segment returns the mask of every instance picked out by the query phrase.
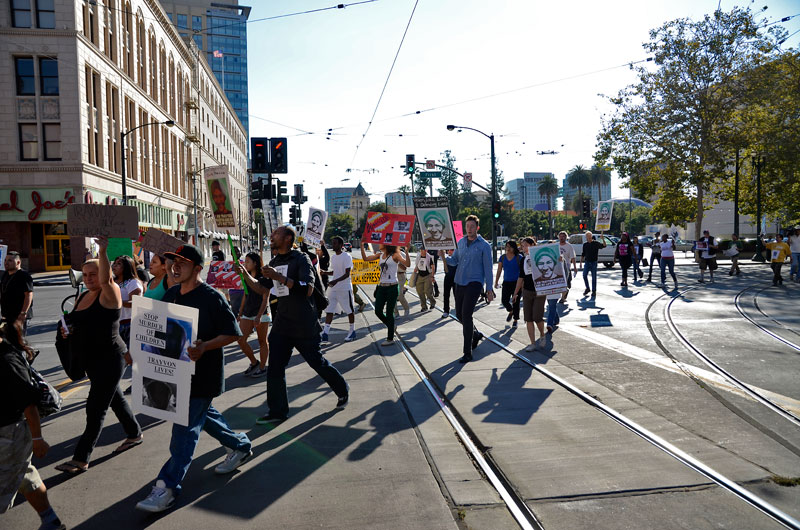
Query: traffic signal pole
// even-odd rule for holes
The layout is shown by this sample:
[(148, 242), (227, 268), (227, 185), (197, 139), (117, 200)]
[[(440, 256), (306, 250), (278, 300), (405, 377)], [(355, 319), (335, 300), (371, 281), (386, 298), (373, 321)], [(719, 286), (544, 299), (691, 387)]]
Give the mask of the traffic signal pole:
[(497, 203), (497, 181), (496, 168), (495, 149), (494, 134), (489, 135), (491, 150), (491, 188), (492, 214), (492, 249), (493, 263), (497, 262), (497, 233), (496, 228), (497, 220), (494, 216), (495, 207)]

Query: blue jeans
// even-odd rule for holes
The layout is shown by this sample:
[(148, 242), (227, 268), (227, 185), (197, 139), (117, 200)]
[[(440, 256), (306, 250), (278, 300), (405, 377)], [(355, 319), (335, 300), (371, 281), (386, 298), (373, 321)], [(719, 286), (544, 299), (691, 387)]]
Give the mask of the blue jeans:
[(166, 487), (172, 489), (176, 495), (180, 490), (181, 483), (187, 473), (192, 460), (193, 454), (199, 439), (200, 431), (204, 430), (224, 446), (230, 449), (246, 452), (251, 449), (251, 442), (245, 433), (236, 433), (230, 429), (221, 413), (213, 407), (211, 398), (190, 398), (188, 426), (173, 424), (172, 435), (170, 445), (170, 458), (164, 465), (159, 473), (158, 478), (166, 483)]
[(791, 261), (792, 259), (791, 265), (790, 274), (795, 276), (796, 280), (799, 273), (800, 275), (800, 253), (791, 253)]
[(559, 324), (560, 318), (558, 314), (557, 306), (558, 298), (547, 299), (548, 311), (546, 325), (549, 327), (554, 327)]
[(591, 271), (592, 277), (592, 282), (591, 291), (596, 292), (597, 275), (597, 271), (598, 261), (586, 261), (583, 265), (583, 278), (587, 289), (589, 289), (588, 275)]
[(659, 262), (661, 274), (661, 284), (666, 283), (666, 268), (669, 268), (669, 272), (673, 280), (673, 281), (677, 283), (677, 279), (674, 270), (674, 258), (664, 258), (662, 257)]

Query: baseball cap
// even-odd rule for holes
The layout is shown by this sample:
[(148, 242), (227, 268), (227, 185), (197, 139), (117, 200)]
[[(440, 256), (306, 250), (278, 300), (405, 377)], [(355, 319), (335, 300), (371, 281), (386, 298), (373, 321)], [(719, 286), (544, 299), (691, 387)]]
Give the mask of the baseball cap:
[(703, 230), (704, 235), (705, 234), (708, 234), (709, 232), (709, 230), (705, 229), (707, 230)]
[(173, 252), (164, 252), (165, 257), (175, 260), (176, 259), (181, 259), (192, 262), (196, 265), (202, 265), (204, 260), (202, 254), (195, 245), (185, 244), (180, 246)]
[(219, 246), (221, 244), (217, 241), (216, 240), (212, 241), (211, 245), (213, 246), (215, 245)]

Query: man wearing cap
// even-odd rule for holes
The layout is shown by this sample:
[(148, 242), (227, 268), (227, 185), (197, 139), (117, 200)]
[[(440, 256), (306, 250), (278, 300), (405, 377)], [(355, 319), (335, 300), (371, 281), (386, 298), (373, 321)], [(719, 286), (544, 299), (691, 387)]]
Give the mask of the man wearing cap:
[(28, 322), (32, 318), (33, 282), (31, 275), (21, 268), (20, 254), (15, 251), (9, 251), (4, 259), (5, 273), (0, 281), (0, 313), (2, 321), (12, 324), (16, 321), (20, 322), (23, 339), (26, 335)]
[(225, 256), (224, 252), (220, 248), (220, 243), (216, 240), (212, 242), (212, 261), (225, 261)]
[(790, 247), (791, 255), (791, 261), (790, 280), (800, 283), (800, 225), (795, 225), (792, 232), (788, 235), (788, 243)]
[[(267, 397), (268, 413), (257, 420), (260, 425), (279, 423), (287, 419), (289, 411), (288, 394), (286, 385), (285, 370), (295, 347), (304, 359), (330, 387), (338, 398), (336, 409), (344, 408), (349, 401), (349, 386), (338, 370), (325, 359), (320, 351), (321, 331), (312, 296), (315, 281), (310, 260), (306, 254), (292, 247), (295, 241), (295, 232), (291, 227), (284, 226), (274, 229), (270, 238), (274, 256), (268, 265), (261, 269), (268, 281), (266, 286), (277, 299), (272, 328), (269, 335), (270, 356), (267, 371)], [(252, 288), (256, 285), (247, 282)], [(236, 264), (237, 270), (242, 268)]]
[(704, 283), (704, 274), (706, 269), (709, 269), (710, 283), (714, 283), (713, 273), (717, 269), (716, 254), (718, 246), (715, 242), (715, 240), (710, 234), (708, 230), (703, 230), (703, 236), (697, 243), (697, 249), (700, 253), (699, 265), (700, 273), (699, 283)]
[(173, 506), (191, 462), (202, 429), (229, 450), (226, 459), (214, 468), (217, 474), (225, 474), (234, 471), (252, 456), (251, 443), (246, 434), (232, 431), (220, 412), (213, 407), (212, 400), (224, 391), (223, 347), (234, 342), (241, 334), (235, 317), (222, 295), (201, 280), (200, 276), (203, 266), (203, 256), (195, 245), (183, 244), (174, 252), (164, 254), (169, 259), (174, 260), (170, 273), (178, 284), (169, 289), (164, 296), (163, 301), (199, 309), (197, 340), (188, 349), (189, 356), (195, 363), (195, 372), (192, 378), (187, 427), (173, 423), (170, 447), (170, 459), (165, 463), (149, 496), (137, 504), (138, 509), (150, 512), (161, 512)]

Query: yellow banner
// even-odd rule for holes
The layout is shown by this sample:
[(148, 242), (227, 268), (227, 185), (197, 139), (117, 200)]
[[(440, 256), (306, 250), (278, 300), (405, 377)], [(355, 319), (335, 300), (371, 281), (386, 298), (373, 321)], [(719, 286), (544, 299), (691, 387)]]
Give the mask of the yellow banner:
[(364, 285), (369, 284), (379, 284), (380, 280), (380, 276), (379, 261), (366, 261), (358, 259), (353, 259), (353, 266), (351, 270), (351, 280), (352, 284), (360, 284)]

